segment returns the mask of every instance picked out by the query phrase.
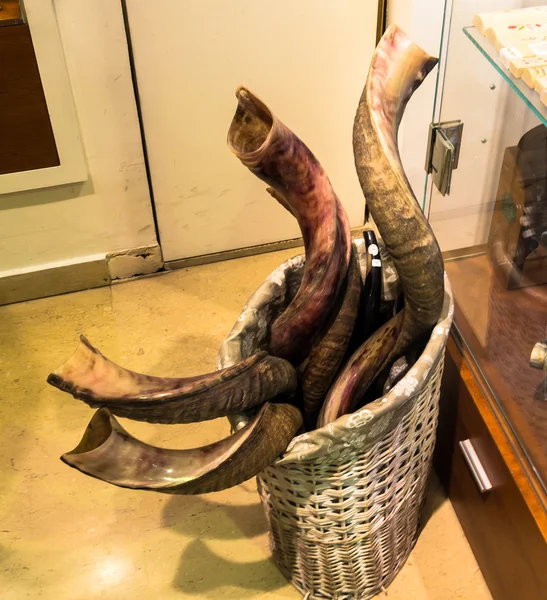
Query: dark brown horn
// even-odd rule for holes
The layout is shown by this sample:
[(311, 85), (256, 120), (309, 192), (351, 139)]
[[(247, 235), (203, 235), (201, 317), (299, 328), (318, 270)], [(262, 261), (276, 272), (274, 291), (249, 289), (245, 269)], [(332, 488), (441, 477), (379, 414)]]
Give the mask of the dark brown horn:
[(308, 358), (300, 370), (300, 381), (302, 390), (304, 406), (304, 419), (309, 430), (315, 428), (318, 416), (330, 386), (338, 370), (349, 345), (359, 309), (361, 290), (362, 286), (359, 262), (354, 248), (349, 266), (346, 286), (340, 307), (329, 328), (324, 335), (313, 347)]
[(174, 450), (158, 448), (142, 442), (131, 436), (105, 407), (97, 411), (88, 426), (81, 441), (75, 449), (60, 457), (65, 463), (89, 475), (118, 486), (174, 494), (202, 494), (229, 488), (255, 476), (273, 462), (283, 452), (302, 424), (302, 417), (298, 409), (290, 405), (266, 403), (248, 425), (232, 435), (211, 445), (189, 450)]
[(182, 378), (168, 378), (147, 376), (122, 368), (104, 356), (81, 335), (79, 346), (68, 361), (48, 377), (49, 383), (94, 407), (106, 407), (116, 415), (141, 421), (170, 424), (196, 422), (229, 415), (253, 408), (277, 397), (289, 396), (297, 387), (297, 378), (295, 369), (285, 360), (260, 352), (231, 367), (196, 377)]
[(358, 406), (365, 393), (377, 375), (381, 367), (385, 363), (386, 357), (390, 356), (399, 337), (404, 319), (403, 315), (405, 308), (387, 323), (382, 326), (355, 352), (336, 379), (325, 400), (318, 422), (319, 428), (335, 420), (342, 415), (353, 412)]
[(296, 365), (301, 363), (307, 356), (316, 335), (322, 328), (328, 318), (347, 270), (350, 248), (350, 236), (345, 232), (339, 232), (339, 222), (346, 226), (347, 218), (343, 215), (338, 219), (337, 213), (342, 210), (328, 178), (315, 157), (302, 141), (274, 116), (265, 104), (244, 87), (239, 87), (236, 93), (238, 104), (228, 135), (229, 147), (245, 166), (272, 188), (270, 193), (296, 217), (302, 232), (306, 254), (306, 264), (301, 285), (295, 297), (285, 311), (276, 319), (271, 328), (270, 351), (275, 355), (286, 359)]

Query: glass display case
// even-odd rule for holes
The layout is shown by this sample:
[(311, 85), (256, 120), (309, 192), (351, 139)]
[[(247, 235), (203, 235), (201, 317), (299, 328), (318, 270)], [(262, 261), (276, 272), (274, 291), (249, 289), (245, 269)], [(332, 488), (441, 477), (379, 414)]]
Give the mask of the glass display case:
[[(543, 492), (547, 492), (547, 371), (530, 366), (531, 351), (547, 337), (547, 97), (535, 83), (547, 75), (547, 17), (544, 25), (535, 13), (528, 13), (527, 18), (513, 12), (516, 27), (507, 18), (503, 30), (514, 36), (525, 20), (533, 23), (533, 41), (539, 57), (519, 70), (501, 50), (511, 44), (523, 49), (518, 40), (505, 42), (471, 24), (478, 13), (491, 13), (497, 9), (494, 2), (477, 2), (472, 5), (456, 1), (446, 15), (443, 34), (440, 76), (436, 91), (434, 123), (453, 125), (461, 120), (461, 139), (452, 140), (452, 149), (459, 155), (457, 167), (449, 178), (449, 194), (439, 183), (437, 164), (432, 167), (424, 201), (445, 257), (445, 266), (455, 293), (456, 307), (456, 332), (482, 376), (482, 381), (512, 431), (522, 453)], [(541, 357), (536, 360), (536, 367), (542, 367)], [(519, 8), (505, 4), (500, 9)]]
[[(429, 172), (422, 203), (440, 244), (455, 299), (455, 321), (445, 363), (436, 466), (495, 600), (545, 598), (547, 578), (544, 566), (547, 555), (547, 345), (547, 265), (547, 5), (537, 7), (539, 2), (446, 0), (439, 68), (425, 169)], [(529, 8), (527, 14), (511, 12), (493, 17), (492, 12)]]

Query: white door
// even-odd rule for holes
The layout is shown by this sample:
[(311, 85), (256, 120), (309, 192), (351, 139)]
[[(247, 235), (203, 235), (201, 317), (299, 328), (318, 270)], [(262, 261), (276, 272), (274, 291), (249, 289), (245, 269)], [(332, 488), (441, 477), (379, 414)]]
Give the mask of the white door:
[(324, 167), (354, 226), (363, 224), (364, 202), (355, 172), (352, 151), (352, 123), (375, 44), (377, 0), (156, 0), (152, 3), (139, 0), (126, 0), (161, 243), (166, 261), (300, 237), (295, 220), (265, 192), (265, 185), (244, 168), (227, 148), (226, 136), (236, 105), (234, 92), (238, 84), (244, 84), (268, 104), (272, 111), (308, 145)]

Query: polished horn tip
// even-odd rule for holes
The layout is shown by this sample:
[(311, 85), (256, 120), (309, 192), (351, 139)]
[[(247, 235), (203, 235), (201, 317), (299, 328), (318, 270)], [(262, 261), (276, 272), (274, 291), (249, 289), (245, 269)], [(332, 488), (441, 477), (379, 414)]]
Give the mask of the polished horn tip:
[(238, 98), (239, 100), (240, 95), (244, 94), (248, 91), (245, 85), (238, 85), (235, 92), (236, 98)]
[(46, 380), (48, 384), (60, 390), (69, 394), (74, 395), (74, 387), (73, 383), (64, 379), (57, 373), (54, 372), (49, 374)]
[(406, 37), (408, 37), (405, 31), (399, 26), (395, 23), (393, 23), (386, 28), (382, 36), (383, 37), (387, 39), (392, 39), (397, 35), (402, 35)]
[(66, 361), (56, 370), (48, 375), (47, 379), (47, 383), (61, 390), (72, 394), (74, 389), (74, 383), (64, 378), (67, 373), (67, 368), (70, 369), (81, 362), (83, 357), (92, 357), (95, 355), (100, 355), (100, 353), (89, 341), (84, 335), (80, 335), (77, 345), (74, 351), (67, 361)]
[(47, 378), (47, 383), (59, 389), (62, 389), (63, 381), (63, 380), (60, 376), (55, 373), (50, 373)]
[(97, 352), (97, 350), (82, 333), (79, 337), (80, 342), (92, 351), (95, 352)]
[(95, 412), (89, 423), (78, 445), (72, 450), (63, 454), (60, 458), (65, 463), (73, 467), (80, 468), (78, 464), (78, 456), (95, 450), (105, 443), (111, 434), (113, 429), (113, 416), (107, 408), (101, 408)]
[(425, 64), (423, 70), (422, 68), (423, 77), (425, 78), (434, 67), (438, 64), (439, 60), (437, 57), (430, 56)]

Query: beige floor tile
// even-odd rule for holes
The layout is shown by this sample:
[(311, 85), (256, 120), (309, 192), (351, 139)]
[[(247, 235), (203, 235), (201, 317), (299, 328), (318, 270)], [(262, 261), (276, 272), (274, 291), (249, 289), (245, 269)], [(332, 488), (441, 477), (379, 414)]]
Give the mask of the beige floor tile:
[[(117, 488), (89, 478), (59, 462), (59, 456), (76, 445), (92, 414), (91, 408), (46, 385), (47, 374), (69, 356), (82, 332), (109, 357), (130, 368), (158, 375), (191, 375), (213, 370), (218, 347), (250, 294), (274, 267), (297, 251), (286, 251), (198, 267), (104, 288), (13, 305), (0, 308), (0, 368), (3, 384), (0, 393), (0, 465), (2, 470), (0, 500), (0, 597), (4, 600), (39, 598), (50, 600), (126, 600), (201, 598), (288, 600), (301, 598), (271, 563), (265, 521), (253, 481), (223, 492), (196, 497), (169, 496)], [(487, 600), (490, 596), (453, 511), (437, 484), (432, 484), (427, 509), (432, 513), (407, 564), (388, 590), (390, 600)], [(121, 420), (131, 433), (153, 444), (181, 448), (205, 444), (229, 434), (226, 420), (179, 426), (152, 425)]]

